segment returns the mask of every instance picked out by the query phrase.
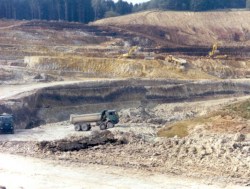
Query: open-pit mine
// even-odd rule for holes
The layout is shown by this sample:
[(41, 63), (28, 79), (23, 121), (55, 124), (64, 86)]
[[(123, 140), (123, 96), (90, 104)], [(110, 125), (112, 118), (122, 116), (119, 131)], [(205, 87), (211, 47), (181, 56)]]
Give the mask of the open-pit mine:
[[(100, 20), (89, 24), (49, 21), (28, 21), (0, 20), (0, 114), (9, 114), (13, 115), (14, 134), (4, 133), (0, 134), (0, 187), (32, 189), (47, 188), (191, 188), (246, 188), (250, 185), (250, 24), (244, 20), (250, 16), (250, 11), (180, 12), (167, 12), (155, 10)], [(113, 128), (101, 130), (97, 127), (92, 127), (90, 131), (75, 131), (69, 120), (71, 114), (87, 114), (100, 112), (104, 110), (117, 110), (120, 122)]]

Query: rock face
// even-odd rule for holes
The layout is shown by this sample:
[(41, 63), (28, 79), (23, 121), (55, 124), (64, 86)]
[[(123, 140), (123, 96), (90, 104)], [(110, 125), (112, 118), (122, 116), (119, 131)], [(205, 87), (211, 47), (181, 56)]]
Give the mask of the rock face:
[[(111, 81), (93, 82), (84, 82), (76, 84), (60, 85), (51, 87), (47, 87), (24, 94), (21, 95), (13, 99), (2, 101), (0, 107), (0, 112), (5, 112), (14, 114), (16, 121), (16, 128), (27, 128), (34, 127), (45, 122), (56, 122), (69, 119), (69, 115), (73, 113), (77, 114), (98, 112), (103, 109), (118, 109), (137, 107), (142, 104), (146, 105), (150, 103), (177, 102), (206, 98), (209, 97), (228, 97), (234, 95), (242, 95), (250, 93), (250, 86), (249, 82), (239, 81), (200, 81), (202, 82), (184, 81), (158, 80), (109, 80)], [(149, 122), (160, 122), (163, 120), (152, 120)]]

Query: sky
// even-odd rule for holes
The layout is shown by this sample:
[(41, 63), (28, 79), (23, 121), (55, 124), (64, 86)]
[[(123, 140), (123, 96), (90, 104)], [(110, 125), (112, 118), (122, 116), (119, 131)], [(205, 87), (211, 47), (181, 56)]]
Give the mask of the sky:
[[(133, 4), (145, 2), (150, 1), (148, 0), (123, 0), (129, 2), (129, 3), (133, 3)], [(114, 0), (116, 2), (119, 0)]]

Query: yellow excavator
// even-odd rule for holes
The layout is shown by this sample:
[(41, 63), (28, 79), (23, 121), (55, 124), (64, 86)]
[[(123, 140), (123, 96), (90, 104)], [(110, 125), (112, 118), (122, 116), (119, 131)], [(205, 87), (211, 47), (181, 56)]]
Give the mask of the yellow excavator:
[(135, 52), (138, 50), (138, 46), (134, 46), (132, 47), (131, 47), (128, 53), (123, 54), (117, 58), (133, 58), (135, 56)]
[(219, 55), (220, 51), (218, 49), (218, 43), (214, 43), (216, 44), (213, 44), (212, 49), (209, 53), (208, 56), (209, 54), (209, 58), (218, 59), (227, 59), (228, 57), (228, 55)]

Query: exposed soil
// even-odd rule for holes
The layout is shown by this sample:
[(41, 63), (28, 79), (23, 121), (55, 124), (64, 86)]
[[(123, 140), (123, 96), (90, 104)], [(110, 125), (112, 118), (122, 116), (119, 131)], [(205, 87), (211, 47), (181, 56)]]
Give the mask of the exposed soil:
[[(236, 47), (222, 45), (218, 47), (222, 54), (230, 55), (228, 60), (219, 60), (200, 56), (207, 56), (213, 42), (205, 47), (198, 47), (196, 43), (186, 46), (173, 41), (167, 47), (163, 45), (157, 46), (158, 41), (169, 41), (156, 35), (158, 27), (168, 28), (168, 22), (172, 23), (170, 18), (172, 14), (181, 17), (180, 13), (170, 12), (155, 12), (146, 12), (133, 15), (139, 18), (143, 15), (147, 14), (145, 22), (146, 27), (152, 27), (150, 22), (151, 16), (158, 19), (167, 14), (171, 15), (166, 17), (169, 19), (165, 25), (157, 20), (151, 29), (145, 30), (145, 26), (135, 25), (146, 31), (150, 31), (153, 33), (145, 36), (138, 27), (130, 32), (109, 25), (108, 21), (99, 21), (95, 23), (96, 26), (87, 25), (76, 23), (56, 22), (32, 21), (9, 23), (3, 20), (0, 21), (0, 26), (2, 26), (0, 41), (0, 66), (1, 64), (0, 78), (2, 74), (6, 78), (0, 82), (3, 84), (17, 84), (43, 82), (66, 80), (76, 80), (88, 77), (126, 77), (166, 78), (179, 79), (197, 79), (242, 78), (250, 77), (249, 62), (247, 58), (248, 44), (243, 42), (235, 42)], [(128, 52), (132, 45), (137, 45), (141, 48), (137, 54), (135, 59), (117, 59), (120, 55)], [(194, 42), (194, 38), (202, 40), (204, 39), (196, 36), (203, 36), (205, 41), (209, 39), (204, 33), (210, 33), (210, 27), (200, 26), (204, 30), (198, 30), (191, 35), (190, 41)], [(178, 58), (183, 58), (187, 60), (188, 64), (184, 66), (172, 63), (167, 60), (169, 54), (173, 54)], [(186, 20), (186, 15), (193, 15), (192, 18), (200, 17), (201, 21), (205, 16), (198, 13), (183, 13), (183, 16)], [(152, 58), (156, 60), (143, 60), (148, 54), (153, 53)], [(235, 17), (244, 16), (247, 12), (238, 15), (237, 12), (231, 12)], [(176, 38), (181, 39), (177, 31), (171, 31), (176, 34)], [(178, 30), (186, 30), (184, 26)], [(129, 30), (130, 26), (124, 25)], [(206, 13), (212, 15), (218, 13)], [(115, 24), (115, 18), (111, 25)], [(204, 42), (198, 42), (200, 46)], [(123, 20), (123, 16), (118, 18)]]
[[(249, 147), (249, 132), (244, 132), (241, 130), (234, 130), (226, 131), (204, 125), (196, 125), (194, 129), (190, 130), (189, 136), (182, 138), (177, 137), (171, 138), (161, 138), (157, 137), (157, 131), (167, 123), (175, 122), (178, 120), (183, 120), (201, 115), (206, 115), (208, 111), (217, 111), (223, 105), (230, 104), (242, 99), (228, 99), (207, 101), (186, 103), (163, 104), (158, 106), (153, 109), (140, 107), (133, 109), (121, 110), (121, 123), (115, 128), (105, 131), (100, 131), (96, 128), (89, 132), (75, 132), (69, 122), (53, 123), (29, 130), (17, 130), (15, 135), (5, 135), (1, 136), (1, 152), (5, 152), (41, 158), (46, 158), (63, 161), (72, 164), (78, 163), (102, 165), (106, 165), (129, 169), (137, 169), (143, 172), (149, 172), (178, 175), (200, 179), (207, 183), (224, 183), (224, 186), (228, 186), (235, 184), (244, 186), (249, 184)], [(249, 122), (244, 122), (245, 126), (249, 129)], [(190, 107), (197, 107), (191, 111)], [(234, 128), (239, 128), (236, 124)]]
[[(170, 175), (158, 174), (143, 171), (120, 168), (111, 166), (93, 165), (88, 165), (78, 162), (74, 162), (59, 160), (54, 161), (52, 160), (44, 160), (35, 158), (15, 156), (13, 155), (0, 154), (1, 162), (1, 170), (0, 174), (1, 180), (0, 184), (4, 186), (8, 189), (27, 188), (37, 189), (46, 188), (60, 188), (75, 189), (79, 188), (90, 189), (94, 188), (115, 189), (121, 189), (125, 188), (130, 189), (137, 188), (141, 189), (168, 188), (175, 188), (184, 189), (197, 187), (207, 189), (217, 189), (224, 185), (218, 185), (212, 184), (208, 185), (197, 180), (185, 178), (185, 179)], [(225, 188), (232, 189), (234, 186)], [(23, 171), (23, 167), (25, 167), (25, 172)], [(237, 188), (243, 188), (242, 186)]]
[[(247, 46), (249, 45), (249, 34), (250, 24), (245, 22), (244, 18), (250, 14), (248, 11), (227, 11), (193, 12), (160, 11), (156, 10), (154, 11), (147, 11), (130, 15), (105, 19), (94, 22), (93, 25), (101, 25), (106, 26), (106, 25), (118, 27), (133, 32), (143, 33), (148, 36), (157, 39), (159, 43), (169, 46), (168, 43), (172, 46), (172, 44), (181, 45), (191, 45), (189, 46), (197, 45), (201, 46), (203, 45), (208, 46), (215, 42), (219, 42), (223, 44), (223, 46), (238, 46), (243, 44)], [(141, 30), (144, 25), (147, 29)]]
[[(14, 135), (0, 135), (0, 184), (8, 188), (131, 188), (195, 188), (237, 188), (250, 185), (250, 154), (249, 89), (250, 65), (249, 56), (250, 42), (249, 38), (250, 26), (245, 20), (250, 16), (249, 11), (207, 12), (165, 12), (156, 10), (102, 20), (86, 25), (79, 23), (36, 21), (14, 21), (0, 20), (0, 113), (6, 112), (14, 114), (16, 127)], [(102, 132), (97, 126), (88, 132), (76, 132), (68, 120), (70, 113), (89, 113), (98, 112), (104, 109), (118, 109), (121, 120), (116, 127)], [(212, 44), (218, 42), (221, 58), (207, 56)], [(140, 48), (129, 59), (122, 56), (136, 45)], [(186, 64), (169, 60), (171, 53), (175, 59), (183, 58)]]

